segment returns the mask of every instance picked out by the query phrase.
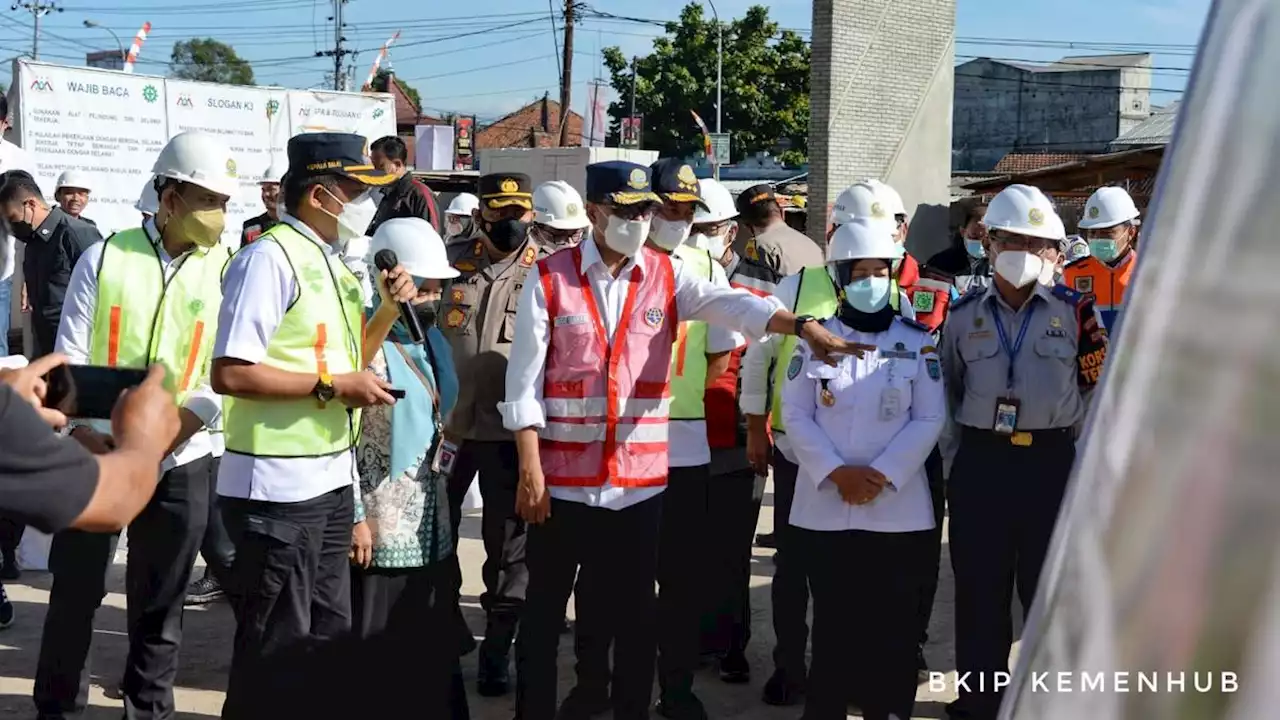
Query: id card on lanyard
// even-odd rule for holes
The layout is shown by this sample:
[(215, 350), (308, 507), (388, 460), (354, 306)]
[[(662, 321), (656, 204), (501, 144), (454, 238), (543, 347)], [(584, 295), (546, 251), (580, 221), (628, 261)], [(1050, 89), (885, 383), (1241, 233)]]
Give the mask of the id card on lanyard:
[(1031, 305), (1024, 316), (1015, 341), (1010, 343), (1007, 331), (997, 312), (992, 313), (1000, 344), (1008, 359), (1006, 394), (997, 398), (992, 427), (993, 432), (1003, 435), (1014, 435), (1017, 431), (1020, 402), (1013, 393), (1014, 377), (1014, 369), (1018, 355), (1022, 347), (1032, 318), (1037, 306)]
[(430, 469), (434, 472), (447, 476), (451, 474), (457, 457), (458, 447), (455, 443), (445, 439), (443, 435), (444, 425), (440, 407), (441, 403), (440, 396), (434, 382), (422, 372), (400, 343), (395, 343), (396, 347), (409, 367), (428, 390), (432, 397), (433, 405), (433, 422), (435, 429), (433, 447), (428, 453), (431, 458)]

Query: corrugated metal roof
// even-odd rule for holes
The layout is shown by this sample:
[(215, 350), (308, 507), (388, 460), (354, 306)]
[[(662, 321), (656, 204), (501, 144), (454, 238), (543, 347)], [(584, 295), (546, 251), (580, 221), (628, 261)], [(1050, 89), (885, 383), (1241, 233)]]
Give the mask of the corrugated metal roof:
[(1138, 68), (1149, 67), (1152, 57), (1150, 53), (1131, 53), (1127, 54), (1096, 55), (1090, 56), (1068, 56), (1052, 63), (1042, 69), (1046, 71), (1073, 71), (1107, 69), (1124, 68)]
[(1112, 146), (1149, 145), (1166, 145), (1172, 140), (1181, 101), (1175, 101), (1159, 109), (1147, 119), (1118, 137), (1112, 142)]

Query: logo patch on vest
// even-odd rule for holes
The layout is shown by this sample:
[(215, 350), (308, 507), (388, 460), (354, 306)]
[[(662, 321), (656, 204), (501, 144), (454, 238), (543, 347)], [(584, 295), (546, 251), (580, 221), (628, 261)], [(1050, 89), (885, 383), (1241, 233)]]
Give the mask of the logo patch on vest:
[(446, 315), (446, 326), (451, 329), (460, 327), (463, 323), (467, 315), (460, 309), (454, 308)]
[(189, 312), (193, 315), (197, 315), (204, 309), (204, 302), (198, 298), (193, 300), (189, 304)]
[(794, 354), (789, 363), (787, 370), (787, 376), (788, 380), (794, 380), (799, 374), (803, 365), (803, 359), (800, 354)]
[(928, 313), (933, 311), (935, 304), (935, 297), (933, 292), (925, 290), (915, 290), (912, 295), (913, 310), (923, 313)]
[(555, 318), (554, 325), (556, 327), (585, 324), (588, 320), (588, 316), (584, 314), (580, 314), (576, 315), (559, 316)]
[(1089, 276), (1076, 277), (1073, 284), (1076, 291), (1083, 293), (1093, 293), (1093, 278)]
[(654, 307), (646, 310), (644, 314), (644, 322), (649, 326), (656, 329), (661, 327), (665, 314), (662, 309)]

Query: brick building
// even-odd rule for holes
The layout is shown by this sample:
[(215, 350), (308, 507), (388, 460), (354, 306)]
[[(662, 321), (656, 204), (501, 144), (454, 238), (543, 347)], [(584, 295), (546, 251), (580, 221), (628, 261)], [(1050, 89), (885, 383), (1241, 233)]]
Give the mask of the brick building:
[[(475, 147), (479, 150), (485, 149), (555, 147), (559, 145), (559, 137), (561, 117), (560, 103), (545, 96), (478, 129), (475, 135)], [(583, 117), (570, 109), (568, 116), (568, 133), (567, 144), (571, 146), (581, 146), (583, 135)]]

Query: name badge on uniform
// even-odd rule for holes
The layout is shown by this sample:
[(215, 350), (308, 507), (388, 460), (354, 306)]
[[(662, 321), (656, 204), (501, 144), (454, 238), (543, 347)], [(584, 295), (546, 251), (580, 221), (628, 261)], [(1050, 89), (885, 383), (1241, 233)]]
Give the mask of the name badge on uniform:
[(883, 358), (895, 359), (914, 360), (918, 357), (916, 352), (907, 350), (904, 342), (898, 342), (891, 350), (880, 350), (879, 353)]
[(1016, 432), (1018, 415), (1020, 407), (1020, 401), (1011, 397), (1002, 397), (997, 399), (995, 409), (992, 432), (1003, 435), (1012, 435)]
[(455, 464), (458, 451), (458, 446), (454, 443), (448, 440), (442, 440), (438, 445), (434, 456), (431, 465), (432, 470), (446, 476), (451, 475)]
[(587, 322), (588, 316), (584, 314), (577, 315), (568, 315), (555, 317), (554, 326), (557, 327), (583, 324)]
[(881, 421), (888, 421), (897, 417), (901, 414), (902, 402), (902, 394), (900, 389), (895, 387), (885, 387), (880, 395), (879, 417)]

